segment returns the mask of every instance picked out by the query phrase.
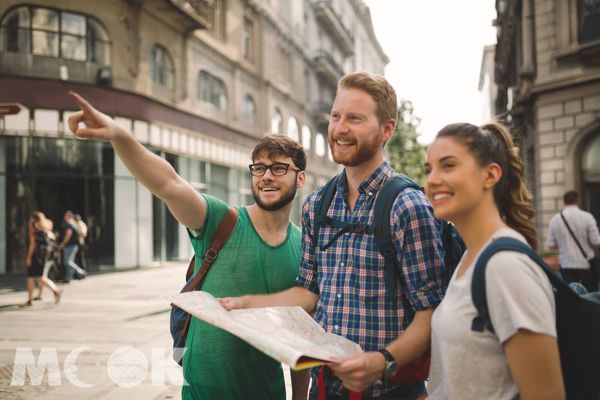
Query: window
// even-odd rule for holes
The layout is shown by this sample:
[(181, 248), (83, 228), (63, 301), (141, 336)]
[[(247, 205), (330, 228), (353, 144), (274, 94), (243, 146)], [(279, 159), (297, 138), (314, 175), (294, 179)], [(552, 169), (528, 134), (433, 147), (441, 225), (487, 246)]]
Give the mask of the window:
[(242, 33), (242, 54), (244, 58), (250, 61), (254, 60), (254, 34), (253, 29), (254, 31), (253, 22), (248, 18), (244, 18), (244, 23)]
[(311, 135), (312, 137), (311, 131), (309, 127), (303, 124), (302, 129), (302, 145), (305, 150), (309, 150), (311, 147)]
[(580, 0), (581, 25), (580, 42), (586, 42), (600, 40), (600, 0)]
[(282, 131), (282, 127), (283, 117), (280, 109), (279, 108), (275, 108), (273, 118), (272, 116), (271, 123), (271, 133), (281, 133)]
[(171, 60), (166, 50), (161, 45), (154, 45), (151, 50), (150, 71), (152, 81), (169, 89), (173, 89), (173, 69)]
[(299, 130), (297, 121), (294, 117), (290, 117), (288, 120), (287, 134), (288, 136), (289, 137), (297, 142), (299, 141)]
[(321, 157), (325, 155), (326, 150), (325, 139), (323, 134), (319, 133), (316, 134), (315, 145), (315, 149), (317, 156)]
[(0, 20), (0, 51), (28, 53), (81, 61), (87, 61), (103, 65), (110, 65), (110, 43), (106, 31), (96, 20), (81, 14), (39, 7), (27, 6), (22, 6), (11, 10)]
[(211, 104), (221, 111), (225, 111), (227, 108), (227, 98), (225, 85), (223, 81), (204, 70), (200, 70), (198, 77), (198, 90), (197, 95), (198, 99)]
[(243, 99), (241, 107), (241, 113), (244, 120), (249, 123), (253, 125), (255, 124), (255, 120), (256, 108), (254, 100), (250, 94), (246, 94)]

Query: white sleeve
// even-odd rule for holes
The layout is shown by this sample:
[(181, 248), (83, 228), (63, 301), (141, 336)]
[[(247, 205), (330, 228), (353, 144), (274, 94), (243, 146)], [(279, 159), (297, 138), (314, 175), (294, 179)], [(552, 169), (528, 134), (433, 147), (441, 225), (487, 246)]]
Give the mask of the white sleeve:
[(548, 232), (548, 236), (546, 242), (546, 246), (554, 248), (557, 247), (557, 243), (556, 238), (554, 232), (554, 227), (556, 219), (554, 217), (550, 220)]
[(552, 288), (547, 277), (541, 268), (527, 256), (518, 252), (504, 251), (493, 255), (488, 262), (486, 274), (486, 285), (488, 306), (490, 317), (496, 333), (502, 344), (514, 335), (520, 329), (525, 329), (537, 333), (545, 334), (556, 337), (555, 314), (555, 302)]

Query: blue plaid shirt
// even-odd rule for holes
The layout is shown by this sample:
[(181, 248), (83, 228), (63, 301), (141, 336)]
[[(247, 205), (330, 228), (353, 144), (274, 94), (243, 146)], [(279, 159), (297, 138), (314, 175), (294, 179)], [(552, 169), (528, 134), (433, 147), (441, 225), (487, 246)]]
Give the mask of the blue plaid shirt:
[[(442, 270), (444, 253), (438, 223), (434, 218), (431, 205), (421, 191), (410, 188), (406, 189), (397, 197), (392, 209), (390, 219), (393, 241), (397, 251), (397, 266), (399, 270), (400, 284), (396, 286), (396, 301), (386, 300), (384, 277), (384, 258), (378, 254), (373, 234), (347, 233), (339, 237), (325, 252), (314, 247), (312, 240), (316, 206), (321, 194), (322, 188), (308, 195), (303, 206), (302, 225), (303, 235), (301, 267), (295, 283), (319, 295), (315, 319), (326, 331), (343, 336), (359, 344), (364, 351), (377, 351), (399, 337), (413, 319), (415, 312), (435, 307), (441, 302), (445, 288)], [(335, 195), (327, 213), (333, 220), (373, 225), (375, 198), (387, 179), (395, 174), (388, 162), (384, 162), (370, 177), (360, 184), (358, 198), (352, 212), (348, 206), (345, 174), (338, 182)], [(328, 393), (340, 395), (344, 393), (341, 382), (330, 373), (325, 374), (325, 383)], [(396, 385), (386, 382), (378, 382), (366, 392), (367, 396), (377, 397), (393, 389)], [(320, 229), (317, 242), (320, 246), (330, 241), (338, 229), (324, 224)], [(314, 380), (318, 371), (314, 368), (313, 375)]]

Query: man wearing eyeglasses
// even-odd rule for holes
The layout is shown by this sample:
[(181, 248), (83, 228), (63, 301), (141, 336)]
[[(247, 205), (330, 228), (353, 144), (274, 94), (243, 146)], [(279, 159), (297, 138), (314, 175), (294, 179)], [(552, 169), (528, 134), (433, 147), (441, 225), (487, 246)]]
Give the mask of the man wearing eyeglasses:
[[(238, 221), (229, 239), (220, 252), (201, 289), (217, 297), (274, 293), (293, 287), (300, 263), (301, 230), (289, 220), (293, 200), (297, 191), (305, 183), (306, 153), (298, 143), (282, 135), (269, 135), (262, 138), (253, 150), (249, 171), (252, 177), (252, 192), (256, 204), (238, 208)], [(226, 203), (212, 196), (199, 193), (177, 173), (168, 162), (149, 151), (112, 119), (94, 108), (77, 94), (71, 93), (82, 110), (69, 117), (69, 127), (78, 138), (109, 141), (120, 158), (132, 174), (155, 195), (165, 201), (173, 216), (188, 229), (197, 262), (201, 260), (228, 207)], [(286, 394), (281, 364), (234, 336), (193, 317), (188, 333), (183, 361), (183, 370), (186, 383), (182, 390), (182, 399), (286, 399)], [(308, 374), (303, 371), (292, 373), (293, 399), (307, 399)], [(201, 263), (196, 262), (195, 274)], [(81, 121), (85, 127), (78, 128)]]

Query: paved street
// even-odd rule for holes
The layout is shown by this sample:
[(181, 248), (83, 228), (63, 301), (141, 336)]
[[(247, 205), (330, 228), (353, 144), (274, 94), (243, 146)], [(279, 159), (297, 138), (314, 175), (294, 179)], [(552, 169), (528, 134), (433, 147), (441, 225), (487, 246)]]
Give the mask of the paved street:
[[(26, 299), (26, 291), (0, 291), (0, 398), (8, 400), (25, 399), (55, 400), (68, 398), (101, 400), (124, 399), (180, 399), (181, 369), (169, 359), (171, 340), (169, 332), (169, 304), (162, 296), (174, 293), (181, 286), (186, 265), (182, 264), (171, 265), (97, 275), (62, 286), (64, 293), (59, 305), (54, 305), (52, 293), (47, 290), (42, 301), (36, 301), (32, 307), (21, 307)], [(24, 367), (15, 366), (15, 358), (21, 359), (21, 364), (46, 364), (46, 369), (43, 375), (33, 366), (24, 377)]]

